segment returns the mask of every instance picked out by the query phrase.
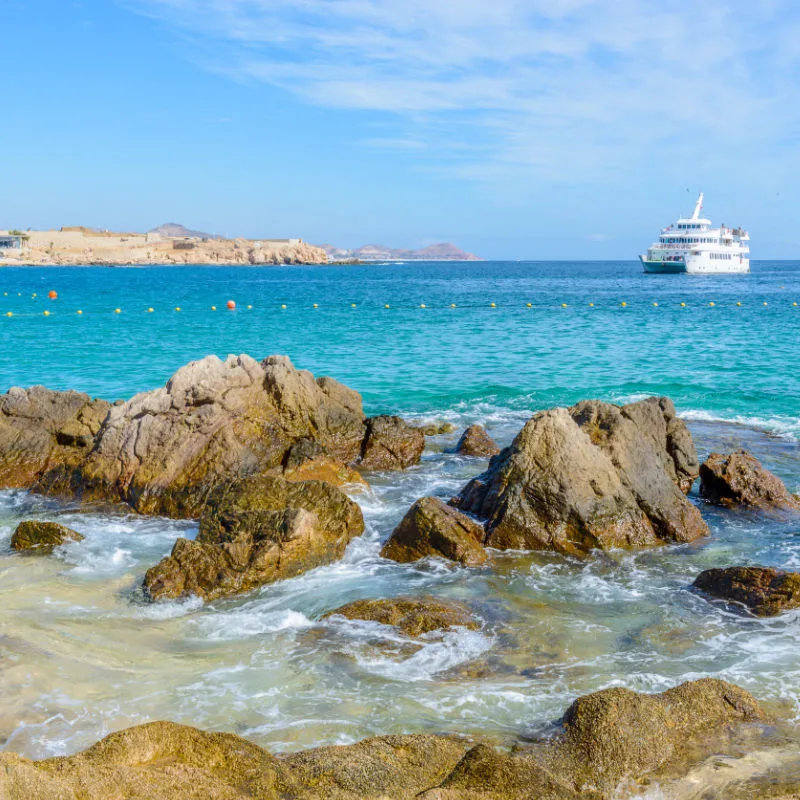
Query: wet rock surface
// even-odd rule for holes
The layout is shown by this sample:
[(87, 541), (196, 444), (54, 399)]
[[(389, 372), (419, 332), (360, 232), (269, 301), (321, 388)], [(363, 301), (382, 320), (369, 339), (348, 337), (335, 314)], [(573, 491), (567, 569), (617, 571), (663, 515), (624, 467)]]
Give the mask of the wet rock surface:
[(768, 507), (800, 510), (800, 502), (790, 494), (781, 480), (762, 466), (756, 458), (743, 449), (726, 455), (713, 452), (700, 467), (700, 495), (713, 504), (732, 506)]
[(668, 398), (652, 398), (620, 407), (597, 401), (584, 401), (569, 409), (558, 408), (533, 415), (510, 445), (491, 460), (487, 471), (469, 483), (453, 501), (457, 507), (487, 521), (485, 545), (502, 549), (544, 549), (582, 556), (594, 548), (641, 547), (666, 542), (690, 542), (709, 532), (697, 508), (685, 497), (698, 472), (696, 452), (690, 435)]
[(471, 518), (433, 497), (426, 497), (415, 502), (395, 529), (381, 551), (381, 556), (402, 563), (412, 562), (428, 556), (436, 556), (459, 562), (466, 566), (477, 566), (486, 562), (487, 556), (482, 544), (485, 534), (483, 527)]
[(242, 354), (222, 361), (214, 355), (181, 367), (163, 388), (139, 394), (124, 403), (112, 405), (75, 392), (52, 392), (41, 387), (13, 389), (0, 400), (0, 486), (26, 488), (100, 501), (125, 502), (141, 513), (191, 518), (202, 511), (209, 493), (221, 482), (256, 474), (282, 474), (301, 479), (320, 476), (341, 483), (359, 479), (353, 469), (401, 469), (417, 462), (424, 446), (424, 434), (397, 417), (365, 418), (360, 395), (329, 377), (315, 378), (310, 372), (296, 369), (286, 357), (272, 356), (260, 362)]
[(499, 453), (500, 449), (482, 425), (474, 424), (467, 428), (461, 437), (456, 447), (457, 454), (484, 458), (488, 458)]
[(742, 689), (718, 680), (704, 678), (652, 696), (623, 689), (608, 689), (577, 699), (562, 718), (560, 734), (506, 753), (456, 736), (413, 735), (376, 737), (348, 746), (318, 748), (280, 758), (236, 735), (202, 731), (168, 722), (155, 722), (114, 733), (78, 755), (32, 762), (10, 753), (0, 754), (0, 796), (14, 800), (104, 800), (108, 798), (252, 798), (259, 800), (390, 798), (423, 798), (427, 800), (572, 800), (579, 797), (594, 800), (610, 800), (621, 782), (645, 780), (704, 755), (724, 753), (727, 734), (743, 724), (767, 722), (767, 717), (754, 698)]
[(171, 554), (146, 572), (144, 583), (145, 593), (152, 599), (178, 598), (193, 595), (208, 599), (244, 592), (262, 585), (298, 575), (308, 570), (340, 559), (349, 541), (364, 531), (364, 521), (359, 507), (337, 488), (324, 481), (289, 481), (279, 476), (259, 476), (221, 485), (209, 496), (207, 508), (200, 520), (200, 530), (196, 540), (178, 539)]
[(63, 525), (53, 522), (31, 521), (24, 521), (18, 525), (11, 537), (10, 545), (13, 550), (22, 551), (32, 551), (44, 553), (49, 553), (55, 548), (69, 541), (82, 541), (85, 537), (79, 533)]
[(758, 616), (775, 616), (786, 610), (800, 607), (800, 573), (782, 571), (771, 568), (738, 566), (721, 569), (710, 569), (700, 573), (693, 583), (693, 587), (713, 597), (741, 604)]
[(408, 636), (416, 637), (429, 632), (454, 627), (463, 627), (473, 630), (478, 629), (479, 625), (467, 608), (459, 604), (428, 597), (415, 598), (402, 597), (398, 598), (355, 601), (326, 614), (325, 617), (337, 615), (350, 619), (369, 620), (396, 627)]

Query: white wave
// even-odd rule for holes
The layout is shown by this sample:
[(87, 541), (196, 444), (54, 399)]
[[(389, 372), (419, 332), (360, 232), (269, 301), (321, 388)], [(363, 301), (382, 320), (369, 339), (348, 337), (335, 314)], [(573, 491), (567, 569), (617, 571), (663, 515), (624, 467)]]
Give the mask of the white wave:
[(249, 603), (247, 607), (240, 608), (230, 612), (217, 611), (212, 614), (204, 614), (191, 622), (205, 640), (218, 641), (241, 639), (289, 630), (298, 630), (311, 627), (315, 624), (303, 613), (292, 609), (262, 612)]
[(784, 417), (765, 417), (742, 415), (723, 416), (701, 409), (687, 409), (679, 411), (681, 418), (689, 421), (708, 422), (717, 422), (738, 425), (768, 432), (777, 436), (791, 440), (800, 440), (800, 418)]

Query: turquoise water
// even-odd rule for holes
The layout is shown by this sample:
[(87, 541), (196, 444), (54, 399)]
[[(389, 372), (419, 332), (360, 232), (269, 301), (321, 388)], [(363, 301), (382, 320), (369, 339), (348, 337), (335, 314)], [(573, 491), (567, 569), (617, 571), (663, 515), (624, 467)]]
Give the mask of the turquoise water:
[[(0, 387), (41, 383), (54, 388), (78, 388), (112, 400), (160, 385), (183, 363), (210, 353), (288, 354), (297, 365), (338, 378), (362, 392), (369, 411), (405, 410), (421, 412), (486, 401), (500, 407), (539, 408), (592, 396), (612, 399), (645, 393), (669, 393), (681, 409), (730, 419), (754, 417), (797, 433), (800, 371), (794, 368), (800, 327), (800, 294), (800, 262), (754, 262), (752, 274), (741, 276), (644, 275), (636, 262), (484, 263), (466, 264), (413, 264), (372, 266), (257, 268), (7, 268), (0, 270), (0, 316)], [(229, 298), (239, 305), (233, 313), (224, 308)], [(45, 298), (50, 289), (59, 292), (56, 302)]]
[[(216, 730), (232, 730), (276, 751), (345, 742), (388, 732), (459, 731), (507, 744), (558, 717), (576, 696), (615, 684), (651, 692), (709, 674), (746, 687), (792, 725), (800, 723), (800, 611), (767, 620), (753, 619), (687, 590), (699, 570), (747, 562), (800, 570), (800, 518), (709, 508), (692, 493), (712, 532), (701, 542), (634, 553), (614, 552), (579, 561), (554, 554), (494, 554), (488, 566), (471, 570), (434, 560), (401, 566), (379, 558), (380, 547), (412, 502), (423, 495), (451, 496), (486, 463), (452, 454), (459, 432), (429, 439), (421, 464), (402, 473), (370, 474), (370, 490), (352, 494), (364, 511), (368, 531), (350, 545), (343, 561), (241, 597), (204, 605), (198, 601), (144, 605), (135, 593), (147, 568), (169, 552), (177, 536), (195, 536), (195, 523), (85, 510), (13, 490), (0, 492), (0, 747), (37, 757), (77, 751), (109, 731), (161, 717)], [(0, 389), (39, 382), (54, 388), (78, 388), (111, 400), (160, 385), (184, 362), (211, 353), (289, 354), (297, 365), (336, 377), (363, 393), (368, 412), (397, 411), (422, 420), (449, 419), (460, 427), (481, 421), (501, 444), (508, 444), (533, 410), (590, 397), (626, 401), (650, 393), (669, 394), (688, 420), (701, 454), (747, 446), (794, 491), (800, 491), (800, 372), (797, 368), (800, 263), (755, 263), (751, 275), (726, 277), (644, 276), (635, 263), (482, 263), (290, 268), (3, 269), (0, 277), (0, 318)], [(466, 601), (480, 620), (481, 630), (433, 634), (415, 643), (378, 624), (322, 618), (324, 614), (353, 599), (424, 593)], [(7, 543), (17, 522), (30, 517), (61, 520), (87, 536), (44, 559), (12, 554)], [(796, 751), (800, 728), (788, 732)], [(704, 799), (726, 797), (709, 789)]]

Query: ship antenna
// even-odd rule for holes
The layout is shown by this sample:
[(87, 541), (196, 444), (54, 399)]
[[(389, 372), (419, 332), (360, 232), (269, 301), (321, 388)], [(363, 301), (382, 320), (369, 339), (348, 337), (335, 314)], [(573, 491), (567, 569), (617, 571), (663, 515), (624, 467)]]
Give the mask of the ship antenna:
[(695, 220), (699, 219), (700, 212), (702, 209), (702, 205), (704, 197), (703, 192), (700, 192), (693, 214), (691, 219)]

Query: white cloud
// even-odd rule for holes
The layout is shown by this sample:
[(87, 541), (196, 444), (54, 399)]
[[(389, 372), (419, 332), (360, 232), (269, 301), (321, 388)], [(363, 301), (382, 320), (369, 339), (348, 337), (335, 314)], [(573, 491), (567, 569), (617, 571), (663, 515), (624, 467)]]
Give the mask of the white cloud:
[(384, 137), (387, 148), (444, 152), (453, 138), (469, 143), (460, 164), (446, 167), (466, 177), (483, 179), (522, 169), (547, 180), (605, 179), (612, 170), (640, 168), (649, 159), (706, 159), (716, 163), (791, 138), (799, 125), (797, 36), (800, 19), (794, 0), (675, 0), (669, 4), (653, 0), (123, 0), (127, 6), (151, 15), (211, 46), (215, 57), (205, 65), (236, 78), (263, 81), (292, 92), (311, 104), (391, 115), (398, 120), (398, 130)]

